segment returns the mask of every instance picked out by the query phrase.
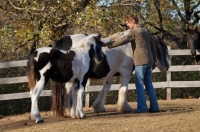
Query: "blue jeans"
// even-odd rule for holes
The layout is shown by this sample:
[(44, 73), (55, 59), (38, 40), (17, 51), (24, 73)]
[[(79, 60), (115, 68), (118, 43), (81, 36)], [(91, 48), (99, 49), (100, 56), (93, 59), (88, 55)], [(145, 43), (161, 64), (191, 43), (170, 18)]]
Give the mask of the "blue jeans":
[(152, 63), (148, 64), (147, 64), (136, 66), (135, 67), (135, 81), (137, 97), (137, 112), (148, 112), (148, 110), (147, 106), (145, 93), (144, 88), (144, 84), (146, 89), (146, 90), (149, 97), (150, 102), (150, 106), (149, 111), (154, 112), (159, 111), (159, 108), (156, 96), (156, 93), (152, 83)]

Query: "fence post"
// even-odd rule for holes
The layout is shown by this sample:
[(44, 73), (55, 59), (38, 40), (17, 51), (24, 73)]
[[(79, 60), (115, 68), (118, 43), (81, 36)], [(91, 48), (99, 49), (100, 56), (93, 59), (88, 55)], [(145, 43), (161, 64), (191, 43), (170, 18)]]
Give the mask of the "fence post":
[[(171, 100), (171, 88), (169, 87), (169, 83), (171, 80), (171, 71), (167, 71), (167, 79), (168, 87), (166, 92), (167, 96), (166, 94), (167, 98), (167, 100)], [(171, 56), (169, 56), (169, 61), (171, 66)], [(168, 46), (168, 50), (171, 50), (171, 46)]]
[(90, 86), (90, 80), (88, 79), (85, 89), (85, 107), (89, 107), (89, 99), (90, 101), (89, 97), (90, 99), (90, 94), (87, 89), (88, 86)]
[(89, 107), (89, 94), (91, 93), (87, 92), (85, 94), (85, 107)]

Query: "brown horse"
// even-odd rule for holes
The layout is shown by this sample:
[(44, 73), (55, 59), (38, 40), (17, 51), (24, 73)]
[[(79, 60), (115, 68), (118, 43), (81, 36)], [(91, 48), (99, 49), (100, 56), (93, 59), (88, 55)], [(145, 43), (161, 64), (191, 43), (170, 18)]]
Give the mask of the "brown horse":
[(196, 50), (199, 49), (200, 49), (200, 32), (198, 32), (198, 29), (188, 29), (187, 36), (187, 43), (189, 46), (191, 51), (190, 51), (192, 56), (194, 56), (195, 58), (196, 54)]
[[(195, 64), (200, 65), (200, 55), (196, 55), (196, 51), (198, 51), (199, 53), (200, 47), (200, 31), (199, 33), (197, 28), (195, 29), (188, 29), (187, 36), (187, 44), (188, 44), (190, 48), (190, 52), (192, 56), (193, 56), (195, 60)], [(199, 75), (200, 77), (200, 73), (199, 71)]]

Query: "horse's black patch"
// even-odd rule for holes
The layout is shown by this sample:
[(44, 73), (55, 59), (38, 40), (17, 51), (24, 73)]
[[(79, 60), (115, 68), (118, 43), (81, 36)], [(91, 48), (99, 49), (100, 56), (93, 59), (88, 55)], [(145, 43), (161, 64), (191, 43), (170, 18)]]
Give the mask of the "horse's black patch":
[(63, 83), (64, 83), (70, 80), (73, 75), (72, 66), (72, 62), (74, 58), (75, 54), (75, 52), (74, 51), (70, 51), (65, 54), (56, 49), (53, 48), (50, 52), (50, 61), (52, 65), (51, 69), (50, 69), (52, 74), (51, 75), (51, 79), (55, 81), (57, 81)]
[(32, 60), (34, 64), (33, 63), (35, 70), (35, 76), (37, 80), (40, 80), (41, 76), (39, 72), (39, 70), (41, 70), (46, 64), (47, 66), (47, 64), (49, 61), (49, 53), (47, 53), (45, 52), (40, 54), (39, 57), (38, 61), (35, 60), (34, 57), (37, 57), (38, 52), (36, 51), (33, 53)]
[(75, 90), (78, 90), (80, 87), (80, 79), (79, 81), (76, 77), (75, 82), (77, 85), (77, 87), (75, 87)]
[(86, 82), (87, 84), (88, 76), (89, 72), (87, 72), (84, 76), (83, 80), (81, 84), (82, 84), (83, 87), (84, 85), (84, 89), (85, 91)]
[(51, 77), (51, 69), (49, 69), (43, 74), (45, 78), (45, 85), (46, 85), (48, 81)]
[(63, 50), (67, 50), (66, 51), (70, 49), (72, 46), (72, 40), (70, 36), (66, 36), (62, 38), (56, 42), (55, 47), (56, 48)]
[(44, 52), (40, 54), (38, 58), (39, 58), (38, 61), (35, 61), (35, 66), (36, 70), (42, 70), (40, 69), (44, 68), (45, 64), (46, 66), (49, 61), (49, 53), (45, 52)]
[[(110, 68), (107, 61), (106, 55), (103, 52), (101, 53), (99, 51), (103, 51), (97, 47), (99, 49), (96, 49), (96, 46), (95, 49), (96, 50), (97, 50), (99, 56), (98, 58), (101, 59), (103, 60), (99, 61), (101, 60), (96, 60), (97, 58), (96, 59), (94, 55), (95, 54), (94, 47), (92, 47), (90, 48), (94, 50), (90, 50), (89, 53), (91, 59), (90, 66), (90, 70), (93, 66), (93, 69), (89, 71), (89, 76), (88, 73), (84, 76), (87, 76), (87, 75), (91, 78), (95, 78), (97, 79), (105, 77), (110, 71)], [(70, 36), (67, 36), (62, 38), (57, 42), (56, 43), (55, 47), (61, 50), (67, 50), (65, 51), (69, 50), (72, 45), (72, 41)], [(95, 39), (96, 43), (97, 44), (101, 45), (99, 40), (97, 39)], [(100, 54), (103, 54), (105, 55), (103, 56), (105, 57), (101, 58)], [(86, 83), (86, 82), (82, 82), (83, 84), (84, 87)], [(88, 77), (84, 77), (86, 78)], [(87, 79), (83, 79), (85, 80)]]
[(93, 64), (92, 68), (93, 68), (89, 74), (90, 79), (91, 78), (95, 78), (97, 79), (105, 77), (110, 71), (110, 68), (107, 61), (106, 55), (102, 52), (101, 41), (98, 40), (101, 38), (95, 38), (95, 41), (97, 45), (96, 45), (95, 49), (97, 53), (97, 57), (96, 57), (93, 55), (89, 55), (94, 57), (90, 59), (92, 59), (92, 64)]
[(113, 75), (115, 76), (120, 76), (120, 73), (118, 72)]
[(96, 62), (94, 58), (92, 59), (93, 63), (93, 69), (90, 73), (89, 76), (90, 78), (94, 78), (99, 79), (107, 76), (107, 75), (110, 71), (110, 67), (109, 67), (106, 55), (104, 55), (104, 57), (101, 61), (97, 62)]

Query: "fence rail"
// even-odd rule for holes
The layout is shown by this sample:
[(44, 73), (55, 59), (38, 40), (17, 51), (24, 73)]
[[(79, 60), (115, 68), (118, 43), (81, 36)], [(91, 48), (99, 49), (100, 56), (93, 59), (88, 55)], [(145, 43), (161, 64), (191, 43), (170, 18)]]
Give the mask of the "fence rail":
[[(187, 71), (200, 71), (200, 66), (198, 65), (171, 65), (169, 69), (166, 73), (166, 81), (162, 82), (153, 82), (154, 87), (157, 88), (166, 88), (167, 90), (167, 100), (170, 100), (171, 98), (171, 88), (177, 88), (192, 87), (200, 87), (200, 81), (171, 81), (171, 74), (172, 72)], [(30, 98), (30, 93), (28, 92), (22, 92), (22, 93), (2, 94), (0, 94), (0, 100), (10, 100), (26, 98)], [(22, 76), (20, 77), (4, 78), (0, 78), (0, 84), (6, 84), (23, 83), (27, 83), (28, 81), (27, 76)], [(19, 61), (15, 61), (7, 62), (0, 63), (0, 67), (2, 70), (2, 68), (21, 67), (26, 66), (27, 60), (23, 60)], [(90, 93), (93, 92), (99, 92), (101, 89), (101, 85), (90, 86), (90, 84), (85, 90), (85, 106), (88, 107), (89, 107), (89, 101)], [(169, 46), (168, 49), (170, 57), (173, 56), (190, 55), (190, 51), (189, 49), (179, 50), (171, 50)], [(41, 94), (41, 96), (51, 96), (51, 91), (49, 90), (43, 90)], [(119, 90), (120, 84), (112, 84), (110, 91)], [(127, 89), (131, 90), (135, 89), (135, 85), (130, 83), (128, 87), (130, 87)], [(153, 73), (156, 73), (161, 72), (156, 68), (157, 69), (153, 70)]]

